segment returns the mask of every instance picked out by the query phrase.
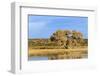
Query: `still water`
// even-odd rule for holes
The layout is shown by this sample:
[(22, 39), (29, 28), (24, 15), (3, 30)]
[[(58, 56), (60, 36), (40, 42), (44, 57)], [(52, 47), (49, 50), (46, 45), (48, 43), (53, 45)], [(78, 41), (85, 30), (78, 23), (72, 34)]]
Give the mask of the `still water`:
[(32, 56), (28, 58), (29, 61), (36, 60), (48, 60), (48, 57), (44, 56), (42, 57), (36, 56)]

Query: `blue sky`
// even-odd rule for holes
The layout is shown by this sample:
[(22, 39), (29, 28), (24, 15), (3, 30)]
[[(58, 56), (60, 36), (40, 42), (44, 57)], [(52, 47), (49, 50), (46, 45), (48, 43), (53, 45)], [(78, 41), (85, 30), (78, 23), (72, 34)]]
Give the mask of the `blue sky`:
[(64, 30), (68, 30), (66, 29), (71, 30), (75, 30), (79, 31), (83, 33), (84, 38), (88, 38), (88, 17), (82, 17), (68, 16), (44, 16), (40, 15), (42, 16), (36, 15), (29, 15), (28, 19), (29, 18), (28, 28), (29, 32), (28, 31), (29, 38), (28, 36), (29, 39), (36, 38), (49, 38), (52, 34), (54, 32), (59, 29)]

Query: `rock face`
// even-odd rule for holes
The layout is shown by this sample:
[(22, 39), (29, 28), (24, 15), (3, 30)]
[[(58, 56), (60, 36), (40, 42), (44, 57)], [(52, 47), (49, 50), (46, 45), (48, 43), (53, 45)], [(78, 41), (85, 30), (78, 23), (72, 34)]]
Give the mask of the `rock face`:
[(53, 33), (53, 34), (50, 38), (51, 41), (58, 43), (58, 45), (62, 46), (64, 48), (72, 48), (82, 46), (84, 44), (85, 44), (82, 33), (77, 31), (72, 30), (74, 31), (66, 30), (57, 30), (57, 31)]

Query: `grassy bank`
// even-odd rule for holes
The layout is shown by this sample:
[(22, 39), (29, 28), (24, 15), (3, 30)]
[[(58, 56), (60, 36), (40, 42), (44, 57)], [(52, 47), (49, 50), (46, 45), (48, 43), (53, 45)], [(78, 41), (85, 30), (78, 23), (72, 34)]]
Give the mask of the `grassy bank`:
[(43, 56), (47, 56), (50, 60), (53, 59), (64, 59), (77, 58), (86, 58), (88, 53), (87, 50), (87, 48), (82, 48), (78, 49), (29, 49), (29, 57), (34, 56), (38, 56), (42, 57)]

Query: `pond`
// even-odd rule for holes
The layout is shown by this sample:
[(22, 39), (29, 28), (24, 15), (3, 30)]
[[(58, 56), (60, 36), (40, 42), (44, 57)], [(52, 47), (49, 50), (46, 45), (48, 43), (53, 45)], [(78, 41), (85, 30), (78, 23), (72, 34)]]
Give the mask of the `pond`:
[(28, 58), (29, 61), (36, 60), (48, 60), (48, 57), (46, 56), (41, 56), (43, 57), (37, 56), (32, 56)]

